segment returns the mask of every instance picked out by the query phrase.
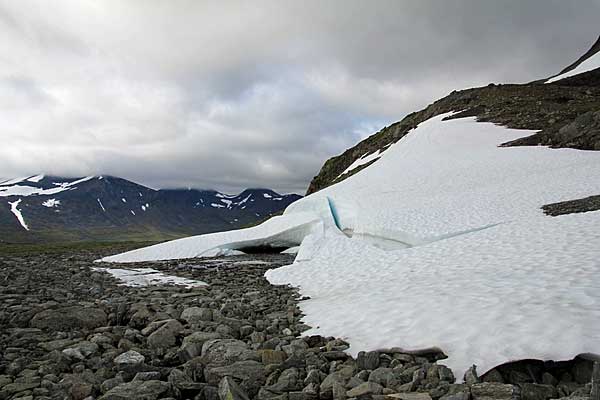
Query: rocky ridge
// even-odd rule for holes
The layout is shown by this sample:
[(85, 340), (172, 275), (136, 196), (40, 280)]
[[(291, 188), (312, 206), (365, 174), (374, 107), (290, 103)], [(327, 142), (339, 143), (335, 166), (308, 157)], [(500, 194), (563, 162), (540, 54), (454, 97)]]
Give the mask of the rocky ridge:
[(260, 255), (151, 263), (127, 264), (127, 268), (151, 267), (165, 273), (207, 282), (208, 286), (188, 288), (169, 285), (141, 287), (124, 286), (109, 274), (93, 270), (99, 265), (91, 261), (105, 255), (98, 251), (81, 250), (77, 252), (42, 253), (38, 255), (5, 255), (0, 260), (0, 400), (25, 399), (115, 399), (282, 400), (339, 400), (350, 399), (401, 400), (479, 400), (506, 399), (545, 400), (554, 398), (597, 399), (600, 370), (590, 359), (578, 358), (569, 362), (544, 362), (532, 360), (500, 366), (479, 377), (474, 366), (464, 374), (464, 383), (459, 383), (453, 373), (440, 362), (446, 356), (436, 348), (413, 352), (395, 348), (359, 353), (355, 359), (347, 354), (348, 344), (342, 339), (315, 335), (301, 336), (308, 328), (301, 320), (299, 302), (308, 300), (291, 287), (270, 285), (263, 276), (266, 270), (293, 261), (290, 255)]

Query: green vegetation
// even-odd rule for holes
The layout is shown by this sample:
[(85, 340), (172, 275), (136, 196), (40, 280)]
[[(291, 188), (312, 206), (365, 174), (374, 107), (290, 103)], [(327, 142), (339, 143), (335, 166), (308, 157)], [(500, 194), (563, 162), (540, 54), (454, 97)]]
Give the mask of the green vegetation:
[(12, 255), (19, 255), (38, 254), (42, 253), (47, 254), (68, 254), (79, 253), (89, 251), (111, 254), (117, 252), (121, 252), (156, 244), (156, 242), (133, 242), (81, 242), (33, 244), (16, 244), (0, 243), (0, 257)]

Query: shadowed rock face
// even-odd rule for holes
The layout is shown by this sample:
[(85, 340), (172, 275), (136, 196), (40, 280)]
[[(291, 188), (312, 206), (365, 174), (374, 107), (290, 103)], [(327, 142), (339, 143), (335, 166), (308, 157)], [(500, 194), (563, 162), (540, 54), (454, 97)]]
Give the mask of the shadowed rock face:
[(572, 200), (556, 203), (545, 205), (542, 208), (547, 215), (554, 216), (600, 210), (600, 195), (595, 196), (590, 196), (585, 198)]
[[(307, 194), (315, 192), (343, 180), (366, 167), (365, 165), (343, 174), (345, 170), (360, 158), (378, 151), (384, 151), (392, 144), (396, 142), (419, 124), (437, 115), (450, 112), (458, 112), (451, 118), (476, 117), (478, 121), (495, 123), (514, 129), (537, 130), (536, 134), (504, 144), (504, 146), (531, 146), (544, 145), (556, 148), (570, 148), (590, 150), (600, 150), (600, 135), (597, 112), (600, 108), (600, 68), (549, 84), (542, 83), (547, 79), (526, 84), (516, 85), (490, 85), (483, 87), (456, 91), (430, 105), (421, 111), (410, 114), (400, 121), (384, 128), (341, 154), (326, 161), (319, 173), (310, 183)], [(592, 48), (575, 63), (566, 68), (561, 73), (570, 71), (600, 50), (600, 38)]]

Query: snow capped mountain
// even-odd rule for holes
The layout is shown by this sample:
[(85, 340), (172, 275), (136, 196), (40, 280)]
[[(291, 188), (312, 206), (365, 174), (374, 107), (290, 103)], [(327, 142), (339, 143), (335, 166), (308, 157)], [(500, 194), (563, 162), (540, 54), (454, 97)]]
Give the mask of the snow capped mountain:
[(288, 205), (301, 197), (296, 195), (281, 195), (269, 189), (248, 189), (238, 195), (229, 195), (207, 190), (155, 190), (120, 178), (108, 176), (93, 176), (81, 178), (67, 178), (38, 175), (29, 177), (6, 180), (0, 183), (0, 241), (13, 242), (22, 242), (44, 240), (89, 240), (162, 239), (197, 233), (212, 232), (236, 228), (255, 223), (281, 211)]
[[(351, 352), (399, 346), (409, 350), (439, 346), (450, 356), (446, 362), (458, 377), (475, 361), (481, 373), (505, 362), (523, 359), (566, 360), (583, 353), (600, 353), (600, 262), (600, 212), (596, 202), (584, 200), (600, 194), (600, 147), (600, 89), (594, 70), (546, 84), (542, 81), (523, 85), (495, 85), (456, 92), (374, 135), (339, 156), (327, 161), (309, 189), (309, 195), (289, 206), (283, 214), (253, 228), (189, 237), (105, 258), (108, 263), (200, 257), (269, 246), (276, 250), (299, 246), (294, 264), (266, 272), (270, 283), (296, 285), (310, 300), (301, 302), (305, 322), (314, 328), (305, 333), (348, 338)], [(549, 204), (564, 211), (545, 214)]]

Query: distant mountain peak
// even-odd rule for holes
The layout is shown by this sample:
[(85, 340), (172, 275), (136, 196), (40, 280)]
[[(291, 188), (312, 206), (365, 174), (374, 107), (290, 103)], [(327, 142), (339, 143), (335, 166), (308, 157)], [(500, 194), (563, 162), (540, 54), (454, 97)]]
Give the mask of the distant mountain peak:
[(101, 175), (81, 177), (65, 177), (40, 174), (14, 179), (6, 179), (0, 183), (0, 240), (19, 242), (50, 240), (160, 240), (193, 234), (205, 233), (240, 228), (257, 222), (280, 212), (302, 196), (294, 195), (281, 195), (270, 189), (247, 189), (238, 194), (226, 194), (213, 190), (202, 190), (190, 188), (156, 190), (122, 178), (108, 175)]

